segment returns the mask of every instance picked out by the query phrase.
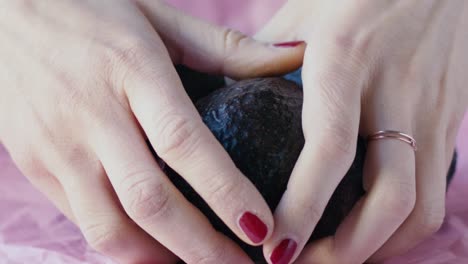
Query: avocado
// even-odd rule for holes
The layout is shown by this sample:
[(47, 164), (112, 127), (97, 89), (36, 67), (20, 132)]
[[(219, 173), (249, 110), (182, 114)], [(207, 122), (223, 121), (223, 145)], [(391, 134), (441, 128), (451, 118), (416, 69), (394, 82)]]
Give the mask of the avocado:
[(175, 68), (178, 74), (181, 78), (182, 83), (186, 91), (190, 98), (194, 103), (201, 98), (206, 96), (215, 90), (220, 88), (224, 86), (225, 84), (224, 78), (221, 76), (215, 76), (191, 70), (191, 69), (185, 66), (181, 65), (176, 65)]
[[(228, 86), (222, 87), (219, 77), (204, 75), (196, 75), (204, 80), (200, 83), (196, 82), (185, 81), (187, 92), (197, 91), (197, 100), (203, 94), (207, 95), (196, 101), (196, 106), (204, 122), (229, 154), (236, 165), (242, 172), (256, 187), (265, 199), (272, 211), (276, 208), (286, 188), (289, 177), (304, 144), (301, 122), (301, 116), (303, 96), (300, 78), (300, 70), (284, 77), (261, 78), (238, 81)], [(359, 199), (365, 192), (362, 186), (363, 165), (366, 152), (366, 143), (363, 138), (358, 137), (355, 159), (348, 171), (336, 189), (312, 235), (308, 242), (327, 236), (333, 235), (340, 223)], [(254, 247), (246, 244), (236, 237), (183, 178), (170, 168), (165, 165), (164, 170), (170, 179), (183, 195), (206, 215), (216, 229), (222, 232), (239, 244), (244, 251), (257, 263), (265, 263), (261, 247)], [(454, 174), (456, 160), (456, 152), (448, 173), (448, 182)], [(184, 81), (184, 74), (179, 73)], [(191, 69), (184, 68), (185, 73)], [(205, 84), (216, 84), (209, 87)]]

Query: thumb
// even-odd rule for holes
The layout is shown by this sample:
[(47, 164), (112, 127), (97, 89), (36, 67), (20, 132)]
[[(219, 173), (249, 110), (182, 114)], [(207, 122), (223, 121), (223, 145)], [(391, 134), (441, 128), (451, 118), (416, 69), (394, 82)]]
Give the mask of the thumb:
[(246, 78), (260, 76), (278, 75), (293, 71), (302, 65), (305, 47), (303, 42), (273, 44), (258, 41), (232, 29), (216, 26), (189, 16), (159, 1), (139, 0), (139, 6), (162, 38), (175, 64), (182, 64), (199, 71), (214, 74), (226, 75), (232, 78)]
[(263, 41), (276, 42), (278, 41), (293, 40), (297, 38), (298, 33), (297, 27), (302, 24), (296, 22), (298, 16), (297, 12), (293, 12), (293, 5), (289, 2), (281, 7), (274, 15), (254, 36), (255, 39)]

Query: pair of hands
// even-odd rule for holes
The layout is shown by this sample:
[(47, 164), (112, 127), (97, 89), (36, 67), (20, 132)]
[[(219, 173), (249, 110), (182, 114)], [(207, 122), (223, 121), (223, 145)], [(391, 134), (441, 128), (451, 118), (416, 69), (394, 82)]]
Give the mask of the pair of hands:
[[(50, 198), (60, 210), (79, 226), (89, 243), (98, 250), (124, 263), (172, 263), (179, 257), (189, 263), (250, 263), (249, 259), (234, 243), (215, 231), (208, 222), (170, 183), (153, 159), (144, 141), (148, 138), (159, 156), (188, 181), (227, 225), (244, 241), (253, 245), (263, 244), (266, 259), (272, 263), (288, 263), (296, 259), (300, 263), (361, 263), (368, 259), (377, 261), (405, 251), (439, 228), (444, 216), (445, 178), (452, 156), (456, 134), (468, 102), (468, 77), (464, 72), (468, 67), (468, 4), (463, 1), (406, 1), (330, 1), (290, 0), (256, 36), (257, 41), (230, 30), (216, 27), (186, 16), (158, 1), (143, 0), (93, 1), (38, 1), (19, 0), (0, 4), (0, 38), (3, 48), (0, 52), (0, 139), (29, 180)], [(251, 183), (244, 178), (202, 122), (185, 92), (172, 64), (183, 64), (200, 71), (237, 78), (281, 74), (297, 68), (303, 62), (304, 92), (303, 126), (306, 144), (293, 172), (287, 190), (274, 215)], [(394, 140), (370, 141), (364, 176), (366, 194), (340, 226), (335, 236), (304, 246), (331, 195), (353, 160), (357, 136), (388, 129), (399, 130), (413, 136), (419, 145), (416, 153), (405, 143)], [(285, 47), (270, 44), (303, 39), (309, 44)]]

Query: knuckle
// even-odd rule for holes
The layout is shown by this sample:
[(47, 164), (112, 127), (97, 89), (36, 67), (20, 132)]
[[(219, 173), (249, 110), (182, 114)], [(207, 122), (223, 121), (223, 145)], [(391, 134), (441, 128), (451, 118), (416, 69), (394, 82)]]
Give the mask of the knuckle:
[[(231, 180), (226, 180), (226, 177), (209, 177), (208, 183), (204, 185), (209, 187), (206, 194), (206, 200), (212, 202), (217, 202), (223, 200), (229, 199), (233, 197), (239, 197), (242, 190), (245, 190), (240, 183), (237, 183)], [(240, 198), (235, 200), (240, 201)]]
[(403, 217), (405, 218), (411, 213), (415, 206), (416, 198), (416, 192), (414, 187), (410, 184), (404, 183), (400, 183), (402, 184), (397, 184), (391, 188), (391, 192), (384, 193), (381, 199), (381, 206), (384, 212), (387, 212), (397, 218)]
[(221, 36), (221, 40), (223, 44), (224, 51), (223, 54), (230, 54), (240, 48), (241, 46), (244, 41), (248, 40), (248, 37), (239, 31), (227, 28), (222, 31)]
[(198, 122), (191, 120), (187, 117), (177, 114), (168, 114), (156, 122), (155, 121), (157, 134), (160, 141), (156, 148), (158, 155), (164, 159), (180, 160), (186, 158), (191, 155), (198, 145), (200, 139), (197, 135), (200, 128)]
[(340, 54), (348, 57), (348, 59), (364, 59), (371, 50), (373, 45), (377, 39), (374, 31), (362, 30), (357, 30), (349, 27), (345, 27), (341, 29), (334, 35), (335, 37), (330, 39), (335, 50)]
[(219, 263), (221, 259), (222, 260), (226, 260), (227, 258), (227, 253), (225, 248), (224, 243), (214, 243), (215, 246), (208, 249), (200, 250), (199, 249), (197, 253), (192, 254), (192, 256), (190, 256), (190, 261), (187, 262), (191, 263), (208, 264)]
[(417, 232), (420, 236), (425, 237), (429, 236), (437, 232), (443, 224), (445, 216), (445, 211), (443, 208), (439, 208), (439, 206), (427, 205), (417, 211), (421, 212), (418, 217), (419, 223)]
[(355, 54), (359, 54), (363, 53), (366, 49), (364, 48), (367, 46), (368, 42), (364, 39), (360, 39), (356, 34), (348, 33), (347, 34), (343, 34), (339, 35), (335, 38), (335, 47), (343, 54), (350, 56)]
[(304, 215), (304, 219), (306, 219), (306, 223), (311, 223), (309, 222), (314, 221), (318, 222), (321, 217), (323, 213), (323, 208), (324, 210), (325, 206), (320, 206), (320, 204), (316, 202), (313, 202), (309, 199), (299, 199), (296, 204), (296, 208), (297, 212), (299, 212)]
[[(249, 39), (247, 36), (238, 31), (231, 29), (227, 28), (222, 31), (220, 35), (221, 49), (221, 54), (223, 54), (222, 63), (219, 64), (220, 69), (216, 71), (220, 73), (226, 72), (225, 67), (229, 65), (238, 65), (238, 59), (237, 57), (238, 51), (242, 49), (248, 41)], [(267, 66), (269, 65), (264, 65)]]
[[(357, 140), (357, 133), (355, 134), (352, 128), (342, 120), (332, 120), (334, 121), (323, 122), (324, 126), (322, 132), (322, 136), (315, 135), (314, 141), (318, 143), (318, 147), (324, 159), (336, 161), (339, 164), (347, 168), (352, 165), (355, 155)], [(306, 136), (306, 146), (309, 140), (309, 139), (314, 137), (314, 135)]]
[(112, 248), (113, 248), (122, 240), (121, 233), (123, 233), (118, 231), (122, 228), (117, 228), (107, 223), (101, 222), (103, 223), (96, 223), (92, 224), (82, 227), (82, 231), (88, 242), (91, 247), (98, 251), (103, 253), (110, 252)]
[(439, 217), (441, 218), (434, 218), (426, 220), (425, 221), (425, 222), (421, 224), (419, 233), (420, 233), (421, 236), (426, 237), (431, 235), (435, 233), (439, 230), (443, 223), (444, 219), (444, 217)]
[[(95, 90), (91, 91), (88, 87), (82, 87), (81, 80), (62, 70), (58, 70), (56, 73), (56, 79), (61, 85), (64, 89), (58, 91), (60, 99), (56, 101), (58, 109), (64, 113), (68, 113), (67, 111), (74, 113), (75, 112), (79, 113), (84, 110), (89, 109), (94, 101), (86, 99), (91, 99), (90, 94), (96, 91)], [(93, 77), (93, 81), (98, 85), (100, 85), (99, 80)], [(55, 62), (50, 62), (48, 63), (52, 64)]]
[[(356, 141), (350, 137), (345, 138), (340, 136), (335, 136), (330, 139), (327, 145), (321, 149), (325, 148), (323, 151), (324, 157), (328, 157), (336, 161), (340, 164), (346, 168), (350, 167), (354, 159), (355, 155), (355, 151), (356, 145), (352, 142)], [(344, 131), (343, 131), (337, 133), (349, 133)]]
[(146, 44), (140, 39), (134, 37), (130, 37), (126, 39), (124, 44), (114, 47), (110, 47), (110, 55), (112, 59), (116, 65), (122, 65), (128, 69), (134, 70), (137, 72), (142, 67), (141, 62), (144, 57), (144, 51), (147, 50)]
[(129, 176), (126, 178), (132, 180), (125, 180), (123, 184), (122, 184), (124, 192), (123, 206), (130, 217), (136, 221), (144, 221), (148, 219), (160, 219), (167, 218), (171, 211), (170, 204), (170, 193), (168, 185), (151, 177), (148, 173), (143, 172), (146, 176), (136, 178), (134, 173), (133, 176)]
[[(352, 116), (352, 110), (357, 106), (356, 98), (358, 98), (355, 94), (360, 92), (352, 87), (359, 82), (354, 75), (356, 71), (354, 70), (347, 70), (338, 68), (336, 69), (331, 68), (319, 78), (318, 83), (319, 87), (320, 102), (325, 112), (323, 114), (331, 121), (338, 121), (342, 122), (341, 125), (348, 123)], [(350, 127), (348, 125), (344, 127)]]
[[(168, 70), (161, 66), (165, 64), (153, 63), (150, 58), (154, 51), (144, 40), (139, 37), (135, 37), (129, 36), (122, 44), (108, 47), (102, 59), (104, 65), (111, 64), (109, 71), (116, 80), (113, 80), (120, 85), (127, 86), (128, 82), (135, 82), (139, 78), (147, 79), (148, 78), (152, 80), (157, 85), (163, 75), (167, 74)], [(137, 89), (130, 87), (125, 87), (125, 89)]]
[(328, 91), (324, 91), (327, 95), (321, 96), (325, 101), (321, 103), (324, 107), (324, 113), (319, 121), (322, 125), (321, 129), (319, 132), (315, 129), (316, 125), (311, 123), (313, 119), (304, 119), (304, 136), (306, 141), (306, 145), (312, 141), (319, 147), (319, 149), (325, 158), (334, 160), (338, 159), (347, 165), (351, 165), (355, 155), (358, 134), (357, 131), (357, 126), (350, 121), (354, 119), (347, 103), (342, 99), (339, 91), (330, 91), (334, 89), (323, 89)]

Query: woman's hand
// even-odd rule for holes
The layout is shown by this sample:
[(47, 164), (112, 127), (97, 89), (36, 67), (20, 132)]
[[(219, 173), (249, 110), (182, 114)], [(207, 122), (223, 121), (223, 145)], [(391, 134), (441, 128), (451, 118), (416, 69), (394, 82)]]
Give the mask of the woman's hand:
[(215, 231), (204, 216), (179, 193), (158, 167), (145, 142), (147, 137), (160, 157), (186, 179), (235, 233), (248, 244), (260, 244), (272, 234), (273, 218), (267, 205), (255, 188), (240, 172), (204, 125), (186, 94), (172, 64), (183, 64), (201, 71), (237, 77), (276, 74), (297, 68), (302, 60), (303, 48), (281, 48), (259, 43), (236, 32), (212, 26), (181, 14), (158, 1), (103, 0), (99, 1), (65, 0), (32, 1), (28, 0), (3, 1), (0, 6), (0, 139), (22, 171), (70, 218), (79, 225), (89, 243), (98, 250), (123, 263), (169, 263), (177, 260), (171, 252), (190, 263), (249, 263), (248, 258), (235, 244)]
[[(287, 189), (275, 213), (275, 229), (272, 236), (264, 245), (264, 253), (271, 263), (289, 263), (298, 258), (298, 263), (362, 263), (367, 260), (378, 261), (406, 251), (437, 230), (443, 222), (447, 171), (452, 157), (457, 131), (467, 107), (468, 97), (468, 2), (463, 0), (444, 1), (430, 0), (411, 0), (389, 1), (360, 0), (332, 1), (290, 0), (258, 35), (258, 39), (270, 41), (285, 40), (304, 40), (308, 43), (302, 74), (304, 90), (303, 126), (306, 144), (293, 172)], [(367, 136), (380, 130), (396, 130), (411, 135), (417, 142), (417, 151), (403, 141), (392, 139), (370, 141), (365, 163), (364, 182), (365, 195), (340, 226), (335, 235), (313, 243), (299, 256), (337, 185), (348, 169), (353, 159), (358, 135)]]

